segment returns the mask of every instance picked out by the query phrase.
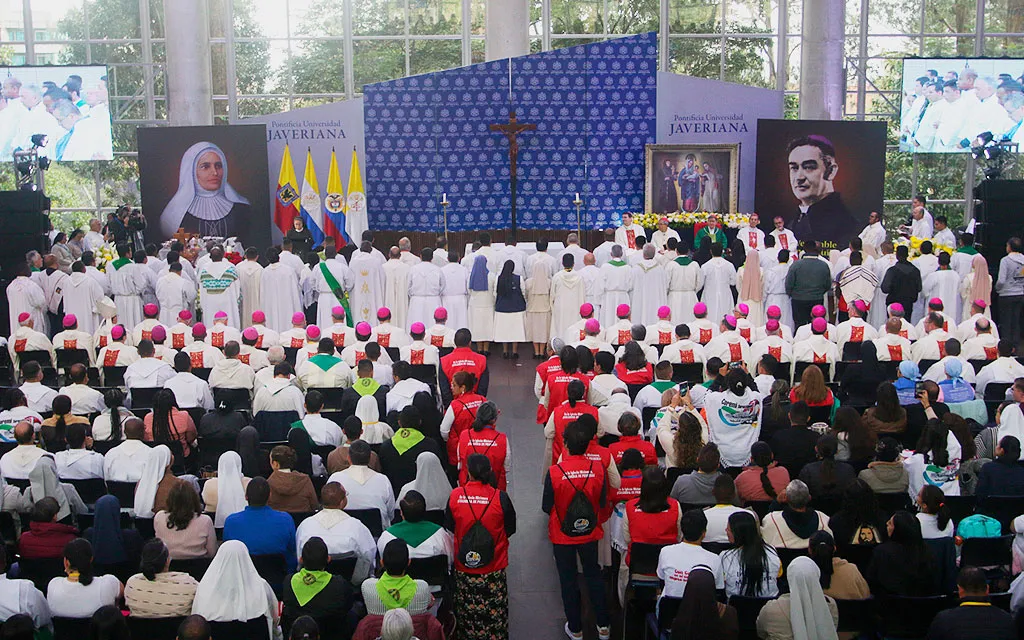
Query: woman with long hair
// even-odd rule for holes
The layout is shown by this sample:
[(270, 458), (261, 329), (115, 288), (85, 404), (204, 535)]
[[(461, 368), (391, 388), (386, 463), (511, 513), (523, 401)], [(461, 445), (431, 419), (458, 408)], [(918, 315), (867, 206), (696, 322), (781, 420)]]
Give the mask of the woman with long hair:
[(594, 354), (587, 346), (580, 344), (576, 346), (579, 363), (579, 372), (586, 375), (593, 380), (595, 376), (594, 370), (595, 366), (595, 359)]
[(914, 500), (924, 484), (932, 484), (939, 487), (946, 496), (961, 496), (958, 478), (959, 461), (952, 459), (948, 447), (949, 429), (941, 421), (933, 419), (928, 421), (917, 444), (914, 454), (903, 460), (908, 472), (909, 480), (908, 495)]
[(67, 449), (66, 431), (69, 424), (77, 423), (84, 424), (88, 428), (89, 422), (85, 417), (72, 415), (72, 399), (66, 395), (58, 395), (53, 398), (51, 406), (53, 412), (52, 416), (43, 421), (39, 433), (40, 438), (46, 450), (51, 453), (57, 453)]
[(706, 393), (704, 403), (712, 442), (719, 443), (723, 467), (743, 467), (748, 463), (752, 444), (759, 440), (759, 419), (762, 406), (760, 393), (750, 377), (743, 369), (731, 369), (725, 377), (725, 391)]
[(832, 535), (825, 531), (817, 531), (810, 537), (808, 548), (808, 555), (818, 567), (820, 572), (820, 584), (826, 595), (840, 600), (862, 600), (870, 597), (871, 593), (866, 581), (856, 565), (836, 556), (836, 545)]
[(124, 592), (125, 602), (133, 617), (146, 618), (156, 618), (177, 617), (190, 615), (198, 583), (189, 573), (169, 571), (171, 558), (167, 547), (162, 540), (155, 538), (146, 542), (142, 549), (139, 572), (132, 576), (126, 581)]
[(468, 282), (469, 298), (469, 314), (468, 327), (477, 345), (477, 351), (486, 356), (490, 355), (489, 348), (494, 336), (495, 321), (495, 276), (488, 271), (487, 257), (478, 253), (473, 260)]
[(838, 440), (837, 460), (860, 465), (866, 464), (873, 456), (878, 436), (864, 426), (860, 413), (854, 408), (845, 405), (836, 410), (831, 432)]
[(909, 596), (916, 597), (937, 595), (939, 591), (939, 577), (934, 556), (923, 539), (920, 521), (907, 511), (896, 511), (887, 524), (889, 540), (875, 548), (867, 572), (866, 578), (872, 592), (876, 597), (887, 596)]
[(412, 398), (412, 405), (419, 411), (421, 421), (419, 430), (426, 437), (435, 440), (444, 449), (444, 442), (441, 436), (441, 425), (443, 420), (443, 416), (439, 410), (437, 403), (430, 392), (424, 391), (417, 391)]
[(511, 454), (507, 435), (496, 430), (496, 423), (499, 413), (493, 402), (485, 401), (478, 406), (470, 429), (465, 429), (458, 435), (457, 452), (457, 462), (459, 473), (459, 486), (465, 485), (469, 478), (468, 469), (468, 458), (474, 454), (483, 454), (491, 461), (491, 467), (495, 472), (498, 490), (506, 491), (507, 485), (507, 474), (510, 469)]
[(551, 455), (545, 457), (552, 465), (558, 462), (564, 450), (563, 434), (567, 426), (578, 419), (583, 415), (588, 414), (597, 420), (599, 416), (598, 409), (586, 403), (587, 387), (581, 380), (573, 379), (566, 386), (566, 401), (553, 408), (544, 429), (544, 433), (546, 440), (545, 451)]
[(526, 305), (524, 325), (527, 340), (533, 344), (534, 359), (541, 360), (545, 359), (547, 344), (550, 337), (550, 272), (544, 263), (538, 261), (533, 264), (528, 277), (523, 286), (526, 298)]
[(154, 394), (153, 410), (144, 417), (145, 440), (162, 444), (168, 444), (175, 441), (180, 442), (186, 459), (191, 455), (191, 446), (197, 439), (198, 435), (196, 427), (192, 419), (187, 412), (179, 410), (173, 390), (163, 389)]
[(181, 560), (208, 557), (213, 557), (217, 547), (217, 542), (213, 522), (209, 516), (201, 513), (201, 506), (198, 495), (191, 486), (180, 481), (171, 488), (166, 501), (166, 509), (157, 512), (154, 518), (154, 529), (157, 537), (167, 545), (172, 559)]
[(867, 408), (862, 417), (864, 425), (877, 436), (884, 434), (901, 434), (907, 429), (907, 413), (905, 408), (901, 406), (896, 388), (891, 382), (884, 382), (877, 386), (875, 397), (875, 406)]
[(681, 539), (680, 519), (681, 513), (679, 502), (670, 497), (671, 485), (663, 469), (656, 466), (648, 466), (641, 471), (640, 497), (627, 500), (623, 506), (622, 528), (621, 533), (626, 552), (622, 557), (618, 577), (618, 590), (620, 602), (624, 602), (624, 595), (629, 573), (630, 552), (633, 543), (664, 545), (675, 544)]
[(838, 439), (832, 433), (826, 433), (818, 438), (815, 449), (818, 460), (803, 467), (800, 472), (799, 477), (808, 486), (812, 496), (816, 499), (838, 498), (849, 484), (856, 479), (856, 472), (849, 463), (835, 461), (838, 448)]
[(927, 484), (922, 487), (917, 496), (916, 501), (919, 511), (916, 516), (920, 524), (923, 539), (933, 539), (954, 536), (954, 526), (951, 519), (951, 512), (946, 503), (946, 498), (941, 489), (933, 485)]
[(833, 407), (829, 419), (834, 418), (837, 402), (831, 390), (827, 385), (822, 370), (816, 365), (812, 364), (806, 367), (801, 376), (800, 383), (791, 389), (790, 396), (790, 401), (794, 403), (800, 401), (807, 403), (809, 407)]
[(735, 640), (739, 635), (738, 614), (732, 606), (720, 603), (716, 600), (715, 579), (714, 574), (707, 568), (699, 566), (690, 571), (683, 596), (680, 603), (678, 612), (672, 624), (672, 640)]
[(643, 347), (637, 341), (629, 341), (623, 348), (623, 354), (616, 365), (614, 371), (616, 376), (625, 384), (642, 385), (651, 383), (654, 378), (653, 365), (647, 361)]
[(885, 516), (878, 507), (876, 498), (874, 493), (865, 481), (858, 479), (848, 484), (843, 493), (843, 499), (841, 509), (830, 517), (829, 527), (835, 538), (844, 544), (864, 544), (869, 545), (878, 544), (886, 539)]
[(92, 421), (92, 437), (94, 441), (108, 441), (117, 442), (123, 440), (123, 425), (125, 420), (135, 415), (124, 406), (125, 397), (123, 392), (117, 388), (110, 388), (104, 394), (104, 403), (108, 411), (101, 413)]
[(655, 416), (653, 423), (657, 425), (655, 434), (664, 451), (667, 466), (694, 470), (700, 449), (708, 441), (707, 428), (702, 419), (693, 406), (688, 394), (682, 396), (674, 386), (662, 393), (662, 407)]
[(770, 395), (764, 399), (762, 405), (760, 439), (767, 442), (775, 432), (790, 427), (789, 414), (790, 403), (789, 396), (791, 389), (789, 382), (783, 379), (775, 379), (770, 388)]
[(93, 552), (91, 544), (85, 538), (78, 538), (67, 543), (64, 548), (64, 557), (65, 577), (55, 577), (49, 582), (47, 590), (47, 601), (51, 615), (56, 617), (79, 618), (90, 618), (98, 608), (108, 605), (115, 605), (122, 597), (123, 587), (119, 580), (113, 575), (96, 576), (93, 564)]
[(790, 480), (789, 472), (786, 468), (775, 464), (771, 447), (767, 442), (757, 441), (751, 447), (751, 464), (738, 475), (735, 482), (739, 499), (745, 503), (750, 502), (762, 502), (776, 500), (779, 493), (783, 491)]
[(518, 358), (518, 343), (526, 341), (525, 326), (525, 315), (527, 304), (523, 292), (519, 276), (513, 273), (515, 264), (512, 260), (506, 260), (496, 281), (495, 290), (494, 329), (494, 342), (498, 343), (503, 345), (503, 359)]
[(777, 580), (781, 567), (781, 562), (775, 549), (764, 543), (758, 521), (753, 514), (744, 511), (734, 513), (729, 516), (727, 528), (728, 537), (734, 548), (724, 551), (720, 557), (725, 579), (726, 596), (738, 595), (748, 597), (773, 597), (779, 594)]

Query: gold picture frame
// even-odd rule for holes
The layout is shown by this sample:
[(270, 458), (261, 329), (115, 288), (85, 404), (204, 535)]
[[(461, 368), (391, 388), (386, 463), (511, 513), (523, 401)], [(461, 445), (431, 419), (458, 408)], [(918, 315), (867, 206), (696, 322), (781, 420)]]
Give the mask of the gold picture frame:
[[(738, 182), (740, 143), (721, 144), (649, 144), (645, 146), (645, 213), (670, 213), (706, 211), (725, 214), (738, 212)], [(668, 192), (666, 176), (672, 175), (672, 193)], [(692, 168), (688, 163), (691, 155), (694, 161)], [(672, 208), (673, 197), (676, 204)]]

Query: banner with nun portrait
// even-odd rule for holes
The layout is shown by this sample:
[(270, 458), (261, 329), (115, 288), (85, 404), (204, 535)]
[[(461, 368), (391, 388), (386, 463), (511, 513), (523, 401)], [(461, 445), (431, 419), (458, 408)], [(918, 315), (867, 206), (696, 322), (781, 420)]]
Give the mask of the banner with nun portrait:
[(173, 237), (179, 230), (204, 237), (236, 238), (244, 246), (254, 246), (262, 250), (270, 245), (270, 209), (266, 186), (269, 182), (265, 124), (231, 126), (138, 128), (138, 159), (143, 212), (147, 222), (146, 241), (160, 243)]

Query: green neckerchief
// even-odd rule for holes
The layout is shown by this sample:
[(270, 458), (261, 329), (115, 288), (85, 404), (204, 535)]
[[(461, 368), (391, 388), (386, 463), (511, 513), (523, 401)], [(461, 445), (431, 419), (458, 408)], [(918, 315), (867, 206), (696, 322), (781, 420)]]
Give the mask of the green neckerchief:
[(318, 354), (307, 359), (308, 361), (318, 367), (323, 371), (326, 372), (336, 365), (341, 362), (340, 358), (327, 354)]
[(392, 443), (399, 455), (403, 455), (409, 450), (425, 439), (424, 435), (419, 431), (415, 429), (405, 428), (401, 428), (391, 439)]
[(395, 524), (388, 528), (388, 532), (394, 536), (404, 541), (411, 547), (417, 547), (436, 533), (442, 527), (432, 522), (424, 520), (419, 522), (411, 522), (405, 521)]
[(353, 327), (352, 320), (352, 316), (350, 308), (348, 295), (328, 267), (326, 261), (318, 264), (328, 286), (333, 294), (345, 311), (346, 315), (346, 322), (349, 327)]
[(304, 606), (326, 587), (332, 578), (332, 574), (326, 571), (309, 571), (302, 569), (292, 576), (291, 583), (293, 592), (300, 607)]
[(353, 389), (362, 397), (375, 394), (375, 393), (381, 386), (374, 378), (359, 378), (353, 385)]
[(688, 256), (679, 256), (673, 261), (682, 266), (686, 266), (692, 263), (692, 259)]
[(677, 384), (670, 380), (656, 380), (649, 384), (655, 388), (658, 392), (663, 393), (667, 390), (673, 388)]
[(290, 429), (299, 429), (306, 433), (307, 437), (308, 437), (311, 448), (317, 446), (315, 442), (309, 434), (302, 420), (298, 420), (290, 424)]
[(115, 270), (115, 271), (132, 262), (129, 258), (120, 258), (111, 263)]
[(622, 260), (618, 260), (612, 259), (614, 260), (609, 260), (607, 264), (609, 264), (616, 267), (626, 266), (626, 262)]
[(977, 255), (979, 252), (972, 246), (965, 246), (958, 249), (957, 250), (958, 253), (962, 253), (970, 255)]
[(416, 592), (416, 583), (410, 576), (406, 575), (395, 577), (385, 572), (376, 582), (376, 591), (386, 610), (406, 608), (411, 604)]

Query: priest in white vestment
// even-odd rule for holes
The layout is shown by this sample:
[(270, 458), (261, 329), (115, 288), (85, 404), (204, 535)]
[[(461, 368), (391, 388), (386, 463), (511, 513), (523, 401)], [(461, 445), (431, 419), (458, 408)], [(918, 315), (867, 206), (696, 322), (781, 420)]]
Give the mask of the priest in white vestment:
[(123, 255), (108, 266), (108, 275), (112, 292), (117, 309), (117, 315), (120, 323), (127, 327), (134, 327), (143, 320), (142, 309), (143, 304), (142, 295), (145, 291), (148, 284), (148, 277), (141, 271), (147, 267), (134, 263), (131, 259), (131, 251), (123, 244), (120, 249), (127, 249)]
[(267, 253), (268, 265), (262, 273), (260, 281), (262, 311), (266, 318), (266, 327), (278, 333), (289, 330), (292, 325), (291, 320), (295, 313), (302, 310), (299, 289), (298, 277), (292, 268), (280, 261), (280, 253), (275, 247), (271, 247)]
[(92, 334), (99, 325), (101, 320), (95, 304), (104, 297), (102, 287), (92, 278), (85, 273), (85, 267), (79, 261), (73, 264), (71, 275), (65, 284), (63, 291), (64, 313), (76, 315), (80, 330)]
[[(332, 247), (327, 247), (325, 251), (325, 260), (321, 261), (312, 271), (310, 277), (310, 286), (316, 295), (317, 309), (317, 324), (322, 327), (326, 327), (332, 324), (332, 309), (341, 304), (342, 300), (351, 294), (354, 286), (354, 273), (343, 260), (338, 260), (336, 250)], [(337, 292), (331, 287), (338, 286)], [(338, 298), (339, 293), (342, 299)]]
[(572, 254), (566, 254), (563, 258), (563, 270), (555, 274), (551, 279), (549, 298), (551, 305), (551, 325), (550, 336), (560, 336), (564, 335), (568, 327), (576, 321), (581, 305), (585, 303), (585, 282), (581, 276), (573, 270), (574, 260)]
[(389, 261), (383, 266), (384, 276), (384, 306), (391, 309), (395, 324), (400, 327), (407, 327), (409, 300), (408, 292), (410, 265), (401, 260), (401, 253), (397, 247), (392, 247), (389, 256)]
[(585, 284), (585, 292), (587, 301), (593, 304), (596, 317), (601, 318), (601, 305), (603, 301), (604, 293), (604, 284), (600, 268), (596, 264), (596, 256), (592, 253), (586, 253), (583, 258), (583, 267), (576, 270), (584, 280)]
[(182, 276), (182, 267), (180, 263), (175, 263), (169, 266), (168, 272), (157, 280), (156, 293), (160, 310), (159, 315), (160, 322), (167, 327), (173, 326), (177, 321), (181, 312), (185, 310), (190, 310), (194, 307), (197, 294), (195, 286), (192, 281)]
[[(881, 246), (881, 255), (876, 259), (872, 269), (878, 282), (881, 283), (885, 274), (897, 261), (894, 252), (894, 247), (890, 241), (884, 241)], [(869, 310), (868, 321), (872, 326), (881, 327), (887, 320), (886, 295), (879, 286), (876, 290)]]
[(704, 287), (701, 297), (702, 302), (707, 305), (709, 318), (713, 322), (720, 322), (724, 315), (731, 312), (735, 303), (731, 289), (736, 285), (736, 269), (731, 263), (722, 257), (723, 247), (716, 243), (712, 243), (711, 248), (712, 258), (701, 267), (704, 279)]
[[(441, 268), (444, 279), (444, 289), (441, 306), (447, 311), (447, 324), (455, 329), (468, 327), (468, 293), (469, 270), (457, 260), (453, 259)], [(458, 254), (452, 251), (448, 254), (454, 257)]]
[(260, 293), (261, 277), (264, 267), (257, 261), (259, 252), (253, 247), (246, 249), (245, 260), (235, 266), (238, 275), (241, 294), (241, 318), (244, 322), (251, 318), (254, 311), (261, 308), (261, 300)]
[(665, 270), (656, 259), (656, 248), (654, 244), (648, 242), (643, 249), (643, 260), (633, 267), (634, 275), (634, 284), (631, 299), (632, 314), (634, 322), (646, 326), (655, 324), (658, 320), (657, 310), (665, 303), (668, 290), (668, 285)]
[(887, 233), (882, 223), (882, 216), (877, 212), (870, 212), (868, 224), (859, 235), (862, 242), (862, 246), (865, 253), (873, 258), (878, 258), (881, 254), (881, 245), (887, 238)]
[(950, 255), (944, 252), (938, 256), (938, 269), (924, 277), (922, 281), (922, 297), (926, 300), (937, 298), (944, 301), (944, 309), (949, 317), (953, 318), (953, 327), (957, 326), (957, 321), (961, 316), (960, 306), (962, 302), (960, 294), (961, 277), (955, 270), (950, 269)]
[(53, 345), (47, 336), (35, 329), (32, 316), (27, 312), (22, 312), (18, 317), (15, 331), (11, 335), (7, 345), (12, 361), (17, 368), (21, 368), (20, 353), (32, 351), (46, 351), (50, 353), (51, 366), (56, 366), (56, 359)]
[(30, 278), (31, 271), (28, 264), (18, 264), (14, 270), (15, 277), (13, 282), (7, 286), (7, 294), (8, 314), (11, 331), (18, 326), (17, 316), (23, 313), (27, 313), (32, 317), (34, 325), (39, 328), (43, 333), (47, 333), (48, 327), (46, 316), (46, 299), (43, 295), (43, 289)]
[(364, 322), (372, 323), (377, 309), (384, 305), (384, 277), (381, 260), (373, 254), (373, 248), (370, 243), (364, 241), (357, 252), (353, 253), (349, 266), (353, 273), (354, 283), (350, 298), (350, 306), (353, 324)]
[(622, 213), (622, 225), (615, 231), (615, 242), (624, 248), (632, 250), (636, 250), (636, 238), (640, 236), (646, 237), (645, 232), (642, 226), (634, 223), (631, 213)]
[(411, 267), (408, 276), (408, 310), (405, 327), (411, 327), (414, 323), (431, 324), (434, 311), (442, 304), (442, 297), (445, 291), (445, 277), (441, 269), (433, 263), (433, 249), (426, 248), (421, 251), (421, 261)]
[(157, 304), (157, 299), (155, 293), (155, 286), (157, 278), (157, 274), (146, 263), (147, 256), (143, 251), (137, 251), (133, 257), (133, 262), (139, 267), (138, 272), (141, 278), (145, 283), (141, 294), (143, 305), (150, 304)]
[(698, 302), (697, 293), (704, 285), (703, 274), (699, 265), (687, 255), (680, 255), (664, 265), (668, 287), (668, 304), (678, 322), (682, 323), (691, 322), (694, 318), (692, 310), (694, 305)]
[(798, 240), (793, 232), (784, 226), (784, 219), (780, 216), (776, 216), (773, 220), (774, 229), (769, 234), (775, 238), (776, 245), (780, 250), (785, 249), (789, 250), (790, 254), (795, 256), (795, 253), (798, 249)]
[(64, 349), (71, 350), (85, 350), (88, 354), (90, 366), (95, 366), (96, 351), (92, 333), (81, 331), (75, 314), (65, 314), (62, 323), (64, 330), (56, 334), (52, 341), (55, 351)]
[(737, 238), (743, 242), (747, 253), (751, 251), (759, 252), (765, 248), (765, 233), (759, 228), (760, 220), (758, 214), (751, 213), (746, 225), (740, 227), (737, 233)]
[(631, 304), (630, 295), (634, 287), (635, 277), (635, 272), (626, 262), (623, 257), (623, 246), (617, 244), (611, 247), (611, 259), (600, 268), (604, 290), (604, 295), (601, 301), (601, 325), (606, 328), (612, 326), (616, 321), (616, 310), (620, 304)]
[(217, 311), (224, 311), (228, 316), (228, 324), (237, 329), (241, 327), (239, 302), (240, 294), (240, 287), (238, 283), (238, 273), (232, 264), (224, 258), (224, 251), (222, 247), (216, 245), (210, 252), (211, 262), (204, 265), (199, 271), (199, 295), (204, 319), (212, 319)]

